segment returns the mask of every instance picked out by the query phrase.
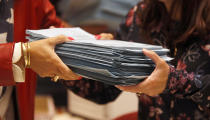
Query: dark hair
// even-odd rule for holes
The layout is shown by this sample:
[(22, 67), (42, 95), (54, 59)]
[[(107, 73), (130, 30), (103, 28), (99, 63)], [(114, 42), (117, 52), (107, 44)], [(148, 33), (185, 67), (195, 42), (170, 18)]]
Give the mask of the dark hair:
[[(200, 37), (202, 37), (207, 36), (207, 35), (210, 30), (210, 0), (173, 0), (170, 12), (167, 12), (167, 10), (164, 4), (158, 0), (145, 0), (140, 4), (144, 4), (144, 8), (142, 13), (138, 15), (142, 23), (141, 26), (143, 34), (145, 34), (149, 39), (149, 35), (152, 29), (161, 25), (165, 30), (168, 39), (167, 44), (168, 42), (168, 47), (172, 48), (172, 49), (176, 47), (176, 45), (182, 43), (186, 42), (191, 35), (196, 35)], [(172, 21), (171, 16), (173, 16), (176, 11), (176, 10), (179, 6), (181, 9), (181, 19), (179, 22), (180, 26), (179, 27), (176, 31), (175, 33), (168, 30), (171, 26)]]

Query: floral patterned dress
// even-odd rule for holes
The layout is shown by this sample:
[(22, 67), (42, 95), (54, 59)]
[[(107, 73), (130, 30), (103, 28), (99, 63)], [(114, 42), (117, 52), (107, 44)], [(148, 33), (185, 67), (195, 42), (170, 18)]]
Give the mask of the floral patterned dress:
[[(175, 57), (175, 64), (170, 66), (170, 72), (167, 86), (164, 92), (158, 96), (152, 97), (142, 94), (144, 95), (139, 96), (139, 120), (210, 120), (210, 34), (203, 39), (198, 38), (200, 37), (193, 36), (189, 38), (188, 42), (178, 47), (178, 51)], [(61, 82), (65, 85), (75, 93), (85, 98), (100, 104), (104, 104), (108, 102), (112, 101), (120, 94), (120, 90), (119, 90), (113, 86), (108, 85), (92, 80), (84, 79), (80, 81), (68, 81), (70, 82), (63, 81)], [(121, 24), (118, 32), (117, 33), (116, 38), (123, 40), (129, 41), (142, 42), (146, 43), (139, 34), (139, 28), (138, 24), (140, 23), (137, 17), (137, 12), (141, 11), (143, 5), (139, 4), (135, 6), (128, 14), (124, 23)], [(156, 29), (151, 33), (152, 39), (155, 43), (166, 47), (166, 38), (160, 27), (160, 29)]]

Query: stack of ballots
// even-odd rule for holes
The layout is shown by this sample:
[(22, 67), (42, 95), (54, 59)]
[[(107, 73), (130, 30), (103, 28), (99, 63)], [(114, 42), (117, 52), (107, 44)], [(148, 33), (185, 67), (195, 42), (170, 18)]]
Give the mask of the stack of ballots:
[(130, 42), (121, 41), (117, 40), (96, 40), (94, 35), (90, 34), (83, 30), (79, 28), (53, 28), (55, 29), (32, 30), (27, 30), (26, 32), (29, 36), (25, 37), (31, 41), (52, 37), (62, 34), (72, 38), (73, 40), (56, 46), (55, 51), (65, 64), (69, 66), (74, 72), (84, 77), (103, 82), (107, 84), (114, 85), (133, 85), (137, 84), (142, 81), (151, 74), (155, 67), (154, 62), (143, 54), (142, 49), (144, 48), (152, 50), (158, 54), (162, 58), (168, 62), (172, 59), (167, 56), (168, 49), (165, 49), (160, 46)]

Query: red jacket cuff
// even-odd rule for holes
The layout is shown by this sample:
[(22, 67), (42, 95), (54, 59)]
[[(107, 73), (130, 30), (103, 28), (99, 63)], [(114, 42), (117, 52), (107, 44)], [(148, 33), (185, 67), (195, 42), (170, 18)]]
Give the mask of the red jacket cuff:
[(14, 48), (14, 43), (7, 43), (5, 44), (0, 44), (0, 53), (1, 51), (0, 58), (0, 86), (6, 86), (15, 84), (13, 75), (12, 64), (12, 60)]

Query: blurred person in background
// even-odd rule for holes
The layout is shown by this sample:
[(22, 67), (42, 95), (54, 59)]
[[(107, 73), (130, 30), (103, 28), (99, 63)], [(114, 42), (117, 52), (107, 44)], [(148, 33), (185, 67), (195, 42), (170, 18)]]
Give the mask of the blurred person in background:
[[(84, 3), (84, 0), (51, 0), (51, 1), (56, 7), (57, 15), (64, 20), (71, 24), (75, 26), (94, 26), (96, 30), (97, 25), (98, 26), (107, 26), (108, 31), (105, 28), (104, 32), (113, 31), (119, 26), (119, 24), (126, 15), (129, 10), (135, 5), (137, 4), (139, 0), (86, 0)], [(101, 33), (100, 32), (96, 34)]]
[[(0, 0), (0, 52), (1, 50), (0, 59), (0, 120), (34, 120), (34, 99), (36, 84), (36, 75), (34, 72), (43, 77), (52, 77), (57, 80), (58, 78), (72, 80), (78, 79), (78, 76), (71, 71), (60, 59), (54, 52), (54, 48), (56, 44), (62, 43), (68, 40), (65, 36), (60, 36), (39, 41), (36, 42), (26, 43), (25, 34), (25, 29), (37, 29), (48, 28), (51, 26), (60, 27), (64, 27), (62, 21), (56, 17), (55, 11), (53, 7), (48, 0)], [(30, 64), (25, 64), (30, 62)]]
[[(115, 37), (117, 39), (128, 41), (156, 44), (170, 49), (170, 56), (174, 58), (170, 66), (154, 52), (147, 50), (143, 50), (144, 54), (155, 62), (156, 68), (150, 76), (142, 82), (137, 85), (131, 86), (115, 86), (122, 90), (139, 94), (138, 95), (139, 101), (139, 106), (138, 119), (141, 120), (210, 120), (210, 15), (210, 0), (144, 0), (136, 5), (128, 14), (124, 23), (122, 23)], [(67, 87), (80, 96), (100, 104), (104, 104), (114, 100), (122, 92), (113, 86), (107, 85), (99, 82), (86, 79), (78, 81), (62, 81)]]

